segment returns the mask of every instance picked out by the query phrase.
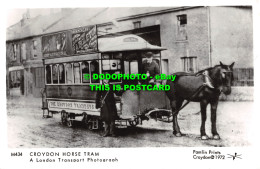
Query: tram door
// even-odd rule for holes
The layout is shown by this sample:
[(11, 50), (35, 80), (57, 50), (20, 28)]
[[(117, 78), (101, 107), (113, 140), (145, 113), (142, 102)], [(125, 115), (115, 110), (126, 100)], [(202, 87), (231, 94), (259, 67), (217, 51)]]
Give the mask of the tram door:
[[(125, 118), (131, 118), (135, 115), (139, 113), (139, 91), (126, 90), (123, 94), (122, 97), (122, 117)], [(141, 69), (140, 65), (141, 61), (141, 53), (139, 52), (124, 52), (123, 55), (123, 65), (124, 65), (123, 69), (123, 73), (126, 74), (136, 74), (141, 73)], [(123, 84), (128, 85), (134, 85), (138, 84), (138, 81), (136, 80), (125, 80), (124, 79)]]

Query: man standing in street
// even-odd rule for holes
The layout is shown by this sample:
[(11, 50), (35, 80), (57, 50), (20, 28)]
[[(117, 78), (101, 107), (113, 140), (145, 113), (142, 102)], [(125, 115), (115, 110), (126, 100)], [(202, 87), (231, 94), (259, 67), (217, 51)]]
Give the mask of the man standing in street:
[[(110, 86), (110, 90), (106, 91), (97, 91), (96, 100), (96, 109), (101, 108), (101, 118), (104, 122), (105, 125), (103, 137), (112, 136), (112, 137), (116, 137), (115, 130), (115, 121), (118, 117), (117, 112), (115, 99), (113, 89), (112, 91), (112, 86)], [(109, 80), (105, 79), (103, 81), (103, 85), (109, 85)]]

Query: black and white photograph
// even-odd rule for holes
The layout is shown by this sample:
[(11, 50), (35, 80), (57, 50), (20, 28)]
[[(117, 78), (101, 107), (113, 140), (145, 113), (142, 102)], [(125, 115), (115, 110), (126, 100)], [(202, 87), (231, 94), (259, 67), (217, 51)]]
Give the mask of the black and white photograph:
[[(16, 159), (34, 167), (41, 163), (43, 167), (60, 164), (79, 165), (89, 168), (98, 168), (98, 166), (88, 167), (88, 163), (102, 162), (103, 167), (107, 165), (116, 168), (116, 163), (128, 161), (121, 155), (116, 156), (113, 151), (138, 152), (145, 162), (153, 164), (157, 158), (141, 156), (143, 149), (146, 153), (159, 151), (161, 156), (164, 152), (185, 149), (186, 155), (179, 155), (188, 159), (207, 163), (220, 161), (239, 162), (250, 158), (244, 153), (249, 148), (253, 148), (254, 142), (252, 135), (256, 134), (253, 128), (255, 99), (255, 51), (254, 8), (253, 4), (191, 6), (187, 5), (160, 5), (156, 6), (94, 7), (87, 6), (44, 8), (11, 8), (7, 10), (7, 24), (5, 28), (5, 62), (6, 80), (1, 82), (5, 87), (6, 113), (6, 146), (9, 160), (14, 164)], [(158, 162), (163, 163), (162, 155)], [(260, 167), (252, 164), (252, 168)], [(173, 157), (178, 157), (177, 152)]]

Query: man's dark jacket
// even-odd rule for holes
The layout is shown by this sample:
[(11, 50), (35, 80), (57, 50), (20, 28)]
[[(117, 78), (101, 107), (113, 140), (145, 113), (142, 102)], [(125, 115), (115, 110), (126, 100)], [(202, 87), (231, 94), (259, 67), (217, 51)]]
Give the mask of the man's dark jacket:
[[(116, 106), (116, 100), (115, 102), (114, 92), (111, 90), (107, 91), (97, 91), (96, 100), (96, 108), (101, 108), (101, 117), (103, 121), (109, 122), (113, 121), (118, 118)], [(102, 104), (102, 100), (104, 100), (103, 102), (103, 106)], [(106, 97), (105, 99), (103, 98)]]

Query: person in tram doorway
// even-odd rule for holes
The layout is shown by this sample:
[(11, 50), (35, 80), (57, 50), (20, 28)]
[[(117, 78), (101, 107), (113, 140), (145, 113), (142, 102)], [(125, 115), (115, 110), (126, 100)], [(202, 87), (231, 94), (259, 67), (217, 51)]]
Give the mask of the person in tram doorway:
[(160, 72), (159, 65), (154, 61), (153, 60), (154, 54), (152, 52), (148, 52), (144, 55), (146, 56), (146, 60), (143, 61), (142, 66), (142, 74), (146, 74), (148, 78), (147, 79), (144, 83), (149, 84), (153, 84), (155, 83), (155, 79), (154, 81), (156, 75), (160, 74)]
[[(101, 108), (101, 118), (104, 122), (105, 125), (103, 137), (112, 136), (112, 137), (116, 137), (115, 128), (115, 120), (119, 118), (117, 114), (116, 104), (113, 90), (112, 89), (112, 85), (110, 85), (110, 90), (106, 91), (107, 90), (101, 91), (97, 91), (96, 100), (96, 109)], [(103, 81), (103, 85), (109, 85), (109, 80), (105, 79)]]

